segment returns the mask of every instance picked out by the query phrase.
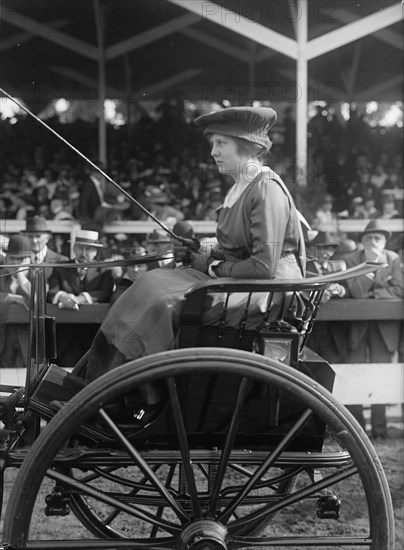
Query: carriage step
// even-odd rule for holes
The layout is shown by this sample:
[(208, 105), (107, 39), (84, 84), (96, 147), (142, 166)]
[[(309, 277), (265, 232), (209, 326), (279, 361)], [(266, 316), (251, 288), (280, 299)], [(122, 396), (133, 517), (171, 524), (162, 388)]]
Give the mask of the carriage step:
[(49, 406), (51, 402), (67, 402), (85, 386), (85, 381), (77, 376), (72, 374), (60, 367), (52, 364), (49, 367), (32, 396), (32, 400), (40, 403), (44, 405)]
[(336, 495), (327, 495), (320, 497), (317, 501), (317, 517), (324, 519), (338, 519), (340, 515), (340, 510), (341, 502)]
[(47, 495), (45, 498), (46, 507), (45, 510), (45, 516), (66, 516), (70, 514), (69, 497), (65, 495), (63, 488), (57, 485), (56, 485), (52, 491), (52, 493)]

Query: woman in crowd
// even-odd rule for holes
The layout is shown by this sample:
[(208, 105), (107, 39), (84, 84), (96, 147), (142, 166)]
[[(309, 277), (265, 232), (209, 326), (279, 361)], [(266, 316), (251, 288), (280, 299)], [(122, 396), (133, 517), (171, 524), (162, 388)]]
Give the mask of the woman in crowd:
[[(211, 153), (220, 174), (229, 176), (235, 181), (225, 198), (223, 206), (218, 214), (217, 243), (213, 248), (202, 248), (190, 254), (191, 267), (180, 269), (156, 269), (143, 274), (117, 301), (110, 309), (95, 338), (90, 351), (86, 377), (89, 381), (121, 364), (137, 358), (173, 348), (178, 325), (179, 313), (186, 291), (196, 283), (213, 277), (252, 278), (287, 278), (294, 279), (303, 277), (305, 269), (305, 252), (299, 217), (292, 198), (281, 179), (268, 167), (263, 165), (262, 159), (272, 146), (267, 133), (276, 121), (276, 112), (269, 108), (234, 107), (198, 117), (194, 123), (203, 129), (211, 145)], [(185, 257), (189, 252), (186, 247), (175, 241), (175, 256)]]

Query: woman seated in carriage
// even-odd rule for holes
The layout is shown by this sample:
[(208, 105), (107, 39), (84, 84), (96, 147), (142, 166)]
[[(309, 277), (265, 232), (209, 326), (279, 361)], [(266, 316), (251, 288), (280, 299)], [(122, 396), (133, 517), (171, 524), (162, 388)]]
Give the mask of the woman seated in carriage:
[[(220, 174), (233, 181), (218, 215), (217, 232), (217, 245), (209, 249), (201, 247), (197, 252), (190, 252), (191, 267), (171, 270), (158, 269), (144, 273), (117, 301), (111, 308), (101, 326), (90, 349), (85, 378), (90, 381), (120, 365), (134, 359), (173, 348), (181, 308), (186, 292), (197, 282), (215, 278), (228, 277), (236, 279), (300, 279), (304, 277), (305, 267), (305, 251), (299, 216), (290, 193), (279, 176), (264, 164), (264, 158), (272, 144), (267, 133), (276, 121), (276, 112), (270, 108), (232, 107), (198, 117), (195, 121), (196, 125), (202, 128), (211, 146), (211, 154), (215, 161)], [(176, 241), (174, 245), (175, 256), (183, 258), (189, 253), (187, 247)], [(146, 401), (153, 403), (153, 395), (149, 394)]]

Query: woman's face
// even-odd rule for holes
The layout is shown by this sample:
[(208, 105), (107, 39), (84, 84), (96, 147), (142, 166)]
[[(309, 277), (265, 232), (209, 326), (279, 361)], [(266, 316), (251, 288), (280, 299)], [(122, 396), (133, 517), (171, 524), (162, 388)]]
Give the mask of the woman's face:
[(220, 134), (213, 134), (210, 138), (211, 150), (211, 154), (215, 161), (219, 172), (221, 174), (230, 176), (237, 180), (243, 172), (245, 166), (250, 157), (240, 154), (235, 140), (228, 136)]

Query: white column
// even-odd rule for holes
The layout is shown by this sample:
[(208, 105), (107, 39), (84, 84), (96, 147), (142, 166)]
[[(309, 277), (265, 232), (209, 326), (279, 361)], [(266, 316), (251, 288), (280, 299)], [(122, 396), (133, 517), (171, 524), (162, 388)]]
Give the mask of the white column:
[(106, 81), (105, 58), (105, 40), (104, 42), (105, 31), (104, 8), (100, 4), (99, 0), (94, 0), (94, 8), (96, 24), (98, 48), (98, 88), (99, 98), (98, 121), (98, 159), (106, 165), (107, 159), (107, 146), (106, 123), (104, 112), (104, 107), (106, 96)]
[(299, 11), (299, 15), (296, 28), (298, 48), (297, 67), (297, 77), (296, 79), (298, 99), (296, 109), (296, 156), (298, 185), (307, 186), (307, 127), (308, 105), (308, 63), (306, 57), (306, 53), (308, 30), (308, 4), (307, 0), (301, 0), (298, 5)]

